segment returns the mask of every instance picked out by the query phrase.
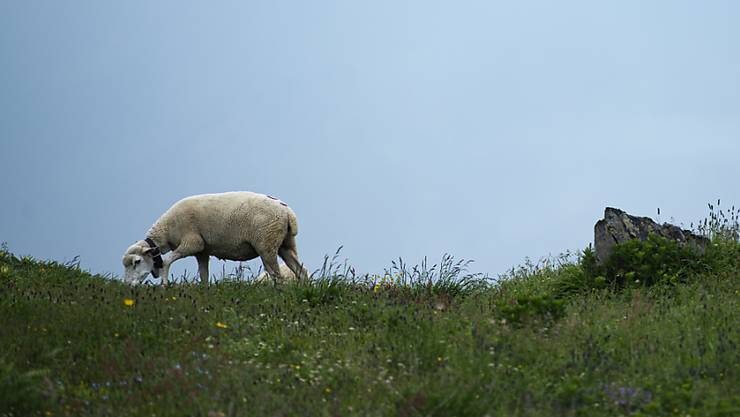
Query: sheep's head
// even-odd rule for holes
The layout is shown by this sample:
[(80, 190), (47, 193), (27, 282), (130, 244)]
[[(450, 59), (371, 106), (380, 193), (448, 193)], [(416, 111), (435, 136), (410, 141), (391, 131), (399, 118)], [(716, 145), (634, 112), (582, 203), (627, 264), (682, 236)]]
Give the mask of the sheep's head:
[(142, 282), (150, 272), (154, 272), (153, 275), (158, 275), (158, 271), (155, 271), (154, 262), (154, 257), (157, 249), (149, 247), (146, 242), (140, 241), (129, 247), (123, 256), (122, 261), (124, 268), (124, 282), (132, 285), (136, 285)]

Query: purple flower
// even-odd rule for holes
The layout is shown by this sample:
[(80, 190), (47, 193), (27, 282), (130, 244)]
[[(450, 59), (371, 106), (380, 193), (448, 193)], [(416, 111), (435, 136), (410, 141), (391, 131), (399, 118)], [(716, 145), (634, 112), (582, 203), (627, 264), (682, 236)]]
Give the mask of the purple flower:
[(622, 386), (617, 386), (613, 383), (604, 386), (604, 395), (608, 398), (616, 405), (623, 407), (638, 407), (643, 404), (649, 403), (652, 399), (652, 394), (650, 391), (637, 388)]

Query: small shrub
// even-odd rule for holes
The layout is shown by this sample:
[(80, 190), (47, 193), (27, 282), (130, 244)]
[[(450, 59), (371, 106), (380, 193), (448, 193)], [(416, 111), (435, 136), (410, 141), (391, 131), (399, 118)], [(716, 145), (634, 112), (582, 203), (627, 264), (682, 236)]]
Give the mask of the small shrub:
[(650, 286), (660, 283), (668, 283), (673, 284), (685, 280), (689, 274), (706, 270), (706, 264), (701, 254), (691, 247), (680, 245), (675, 241), (651, 234), (646, 241), (633, 240), (616, 245), (613, 252), (604, 264), (603, 275), (608, 285), (617, 289), (632, 285), (645, 286)]
[(609, 287), (616, 290), (631, 286), (652, 286), (659, 283), (675, 284), (686, 280), (690, 274), (699, 273), (708, 269), (708, 258), (689, 246), (683, 246), (672, 240), (651, 234), (645, 242), (636, 239), (616, 245), (611, 255), (603, 265), (598, 265), (593, 250), (589, 247), (583, 251), (579, 264), (583, 276), (579, 277), (585, 289), (589, 289)]
[(737, 271), (740, 267), (740, 242), (721, 238), (722, 237), (714, 237), (706, 249), (704, 260), (708, 268), (714, 271)]
[(557, 271), (552, 283), (553, 293), (554, 297), (562, 299), (571, 297), (584, 292), (584, 290), (601, 287), (603, 285), (596, 285), (594, 276), (589, 274), (581, 265), (575, 264), (568, 264), (560, 267)]
[(579, 263), (584, 274), (588, 277), (598, 277), (600, 272), (597, 263), (597, 259), (594, 251), (590, 244), (582, 253), (580, 258)]
[(558, 299), (551, 295), (543, 295), (539, 296), (520, 296), (508, 301), (500, 301), (497, 305), (498, 316), (515, 325), (520, 325), (535, 319), (542, 320), (554, 320), (562, 317), (565, 312), (565, 303), (563, 299)]

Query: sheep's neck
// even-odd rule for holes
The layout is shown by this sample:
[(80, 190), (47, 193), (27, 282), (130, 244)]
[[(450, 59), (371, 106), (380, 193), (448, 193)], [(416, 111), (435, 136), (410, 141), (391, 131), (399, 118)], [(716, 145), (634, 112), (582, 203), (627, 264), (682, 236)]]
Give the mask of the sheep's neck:
[(162, 254), (166, 253), (170, 251), (169, 245), (167, 243), (166, 239), (162, 238), (159, 233), (158, 229), (154, 227), (148, 232), (146, 237), (152, 239), (159, 249)]

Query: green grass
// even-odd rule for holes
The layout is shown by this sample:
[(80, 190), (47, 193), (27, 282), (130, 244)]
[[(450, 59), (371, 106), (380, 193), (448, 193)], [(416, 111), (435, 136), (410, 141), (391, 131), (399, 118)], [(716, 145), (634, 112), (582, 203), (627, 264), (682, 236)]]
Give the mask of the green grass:
[(700, 268), (673, 280), (665, 280), (648, 285), (600, 286), (581, 257), (516, 268), (502, 281), (492, 283), (476, 275), (465, 275), (466, 264), (446, 257), (438, 266), (409, 268), (399, 261), (381, 276), (356, 277), (350, 267), (328, 263), (311, 283), (274, 286), (227, 279), (205, 288), (194, 285), (128, 287), (115, 280), (86, 273), (75, 266), (15, 257), (6, 250), (0, 251), (0, 416), (46, 415), (239, 416), (603, 416), (728, 416), (740, 414), (740, 285), (737, 237), (715, 236), (716, 251)]

